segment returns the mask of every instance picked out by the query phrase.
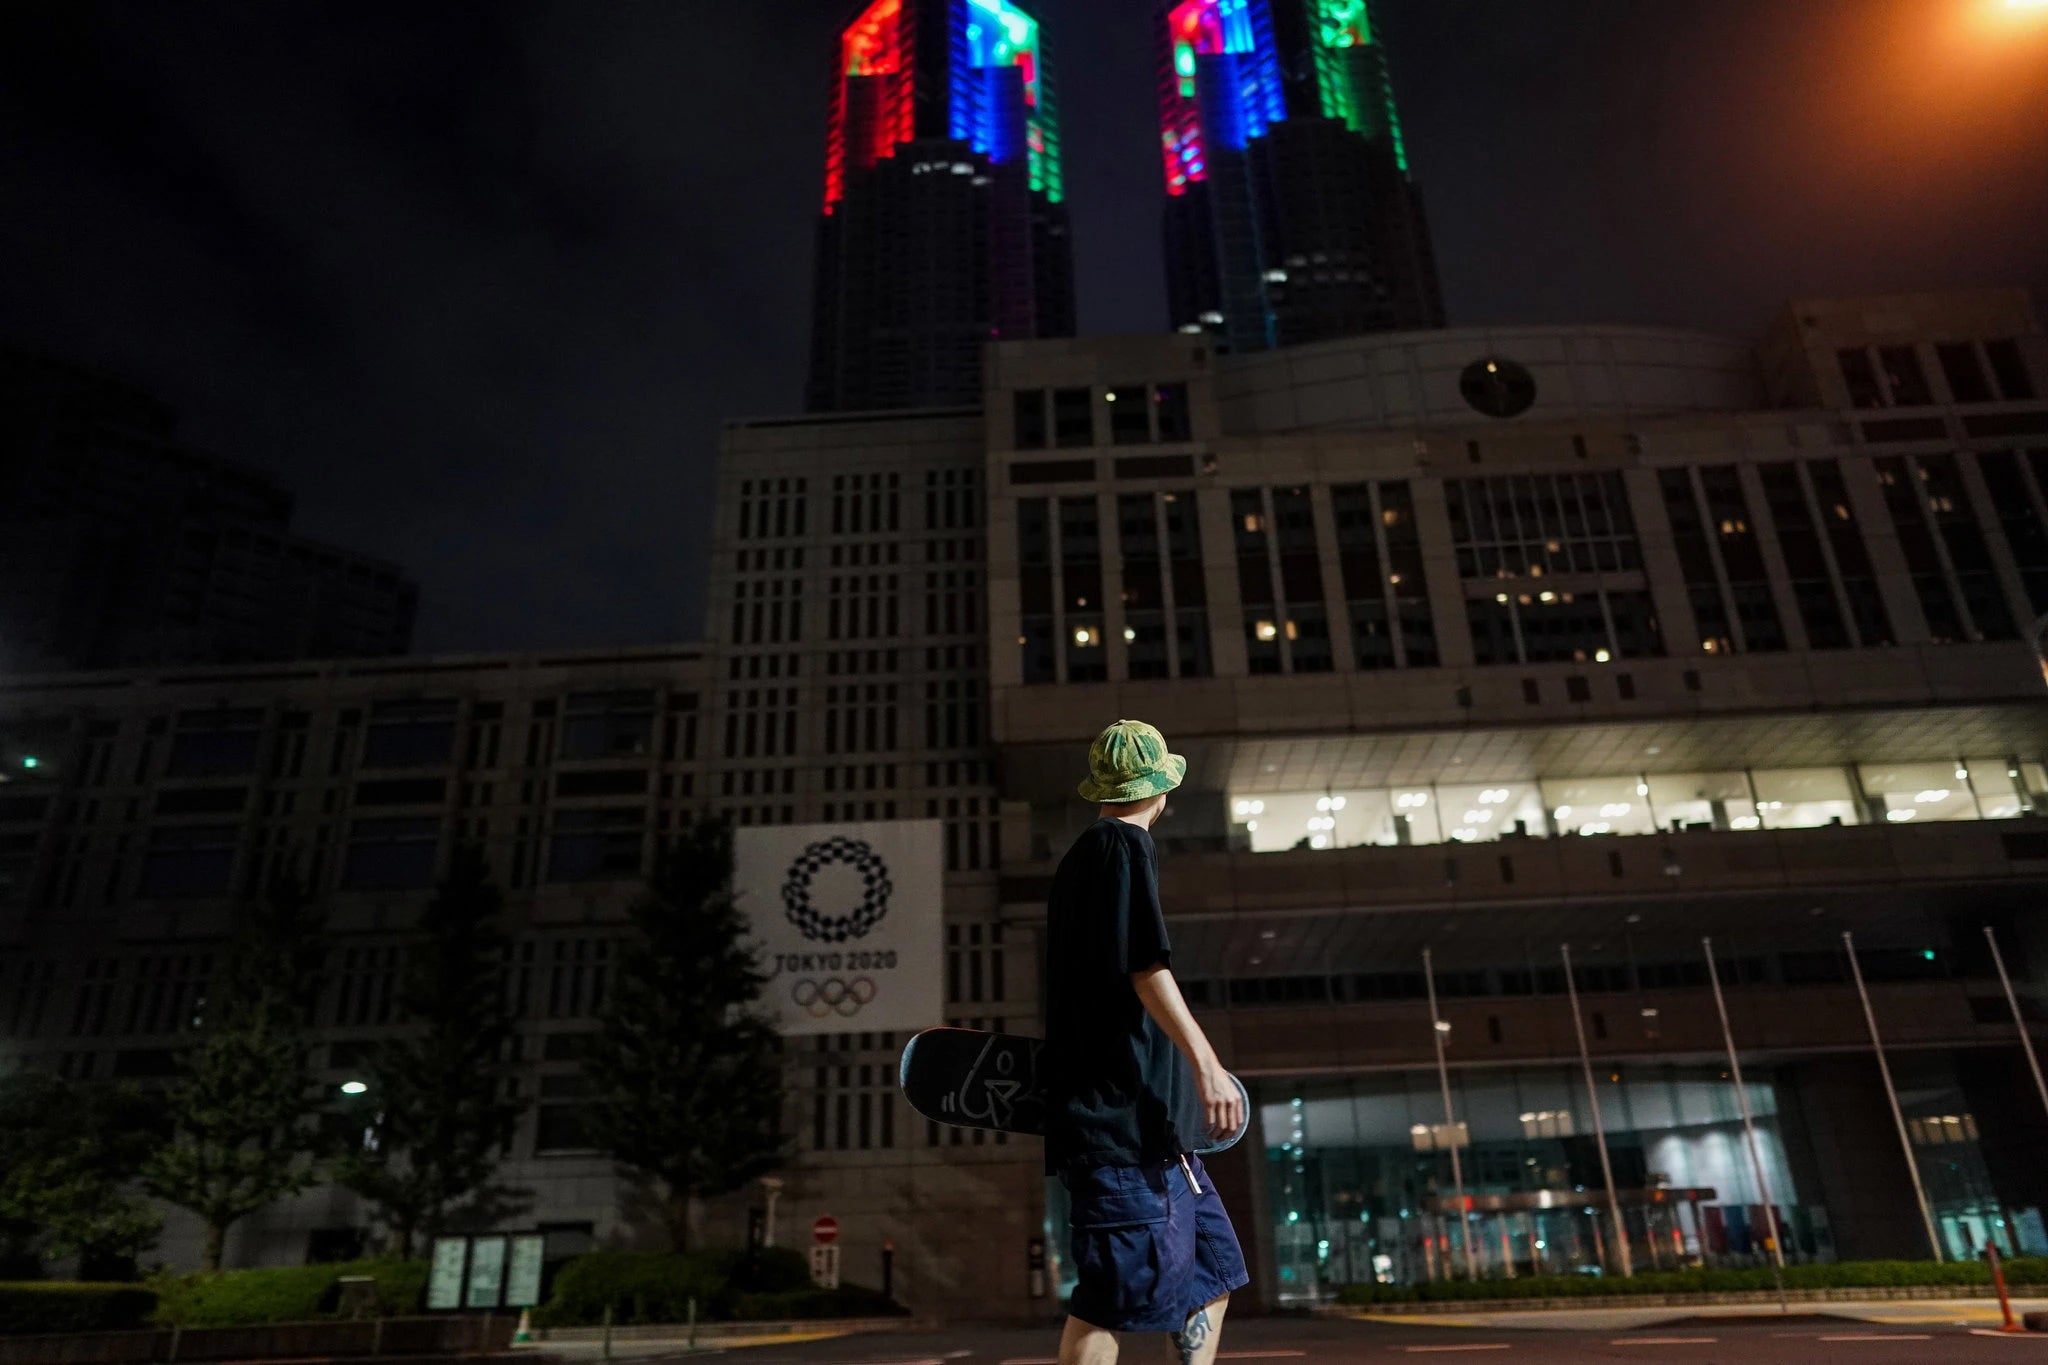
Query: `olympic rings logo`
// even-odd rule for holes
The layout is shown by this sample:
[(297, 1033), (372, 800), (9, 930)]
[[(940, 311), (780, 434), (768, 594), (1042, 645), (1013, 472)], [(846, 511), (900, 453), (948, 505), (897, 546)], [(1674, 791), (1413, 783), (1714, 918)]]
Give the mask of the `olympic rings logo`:
[(807, 1010), (814, 1017), (823, 1018), (835, 1012), (843, 1017), (852, 1017), (875, 998), (877, 991), (876, 983), (869, 977), (859, 977), (849, 981), (838, 978), (828, 978), (822, 981), (807, 979), (796, 982), (791, 989), (791, 997), (796, 1005)]

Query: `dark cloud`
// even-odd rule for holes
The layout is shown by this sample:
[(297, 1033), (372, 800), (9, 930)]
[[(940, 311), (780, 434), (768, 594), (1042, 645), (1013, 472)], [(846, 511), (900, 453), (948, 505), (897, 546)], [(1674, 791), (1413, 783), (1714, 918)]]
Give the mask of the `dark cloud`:
[[(424, 582), (423, 648), (495, 648), (646, 641), (694, 633), (717, 424), (725, 417), (792, 410), (800, 395), (829, 52), (845, 6), (817, 1), (378, 5), (18, 0), (0, 16), (0, 335), (129, 373), (179, 405), (193, 441), (268, 469), (298, 491), (306, 531), (405, 563)], [(2048, 35), (1962, 22), (1995, 0), (1384, 0), (1410, 150), (1427, 195), (1454, 320), (1651, 320), (1749, 332), (1787, 295), (2006, 281), (2047, 287)], [(1149, 7), (1143, 0), (1045, 0), (1060, 68), (1086, 330), (1149, 331), (1162, 321)]]

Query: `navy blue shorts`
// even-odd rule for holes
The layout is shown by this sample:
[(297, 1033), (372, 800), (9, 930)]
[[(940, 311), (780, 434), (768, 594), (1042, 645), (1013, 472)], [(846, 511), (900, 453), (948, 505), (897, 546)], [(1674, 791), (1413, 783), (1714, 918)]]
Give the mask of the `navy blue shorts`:
[(1249, 1278), (1240, 1246), (1222, 1203), (1199, 1158), (1185, 1158), (1201, 1192), (1192, 1191), (1179, 1160), (1136, 1166), (1103, 1166), (1070, 1171), (1060, 1177), (1070, 1196), (1071, 1253), (1079, 1278), (1068, 1308), (1071, 1315), (1094, 1326), (1117, 1332), (1179, 1331), (1194, 1310), (1246, 1284)]

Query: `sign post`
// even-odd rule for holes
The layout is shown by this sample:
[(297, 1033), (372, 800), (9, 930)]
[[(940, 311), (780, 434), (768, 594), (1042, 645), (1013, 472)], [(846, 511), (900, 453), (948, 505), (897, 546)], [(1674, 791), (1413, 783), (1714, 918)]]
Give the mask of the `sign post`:
[(823, 1289), (836, 1289), (839, 1284), (839, 1269), (840, 1249), (836, 1244), (839, 1233), (839, 1223), (832, 1215), (820, 1215), (812, 1224), (813, 1246), (810, 1251), (810, 1268), (814, 1284)]

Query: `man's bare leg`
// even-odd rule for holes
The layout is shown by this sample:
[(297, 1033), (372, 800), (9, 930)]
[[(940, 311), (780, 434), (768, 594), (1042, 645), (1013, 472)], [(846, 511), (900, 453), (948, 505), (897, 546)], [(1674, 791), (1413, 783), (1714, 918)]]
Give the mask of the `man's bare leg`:
[(1181, 1329), (1170, 1337), (1178, 1365), (1213, 1365), (1220, 1338), (1220, 1331), (1228, 1300), (1227, 1293), (1193, 1312)]
[(1115, 1365), (1118, 1353), (1117, 1337), (1111, 1332), (1070, 1316), (1066, 1321), (1058, 1351), (1058, 1365)]

